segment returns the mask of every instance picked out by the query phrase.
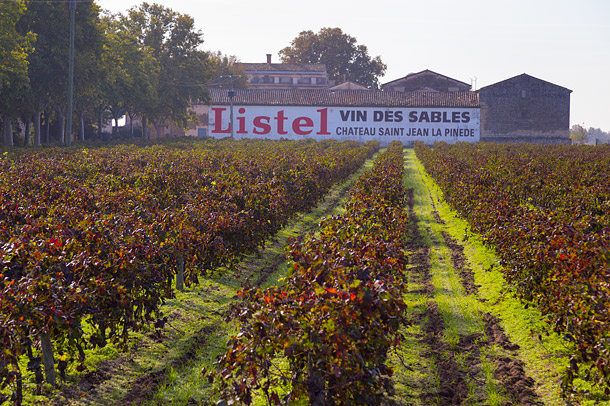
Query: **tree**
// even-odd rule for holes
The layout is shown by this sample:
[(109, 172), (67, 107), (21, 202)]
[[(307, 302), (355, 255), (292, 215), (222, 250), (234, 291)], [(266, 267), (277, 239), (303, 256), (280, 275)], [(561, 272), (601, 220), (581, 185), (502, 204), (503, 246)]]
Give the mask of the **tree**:
[(76, 23), (75, 42), (75, 61), (74, 84), (74, 108), (79, 119), (79, 137), (83, 142), (85, 138), (85, 116), (88, 111), (97, 104), (98, 100), (102, 97), (105, 68), (101, 62), (106, 38), (102, 23), (99, 14), (99, 6), (93, 3), (79, 3), (76, 10), (80, 19), (80, 24)]
[(198, 49), (203, 42), (202, 33), (194, 29), (194, 21), (191, 17), (156, 4), (144, 3), (138, 7), (131, 8), (122, 20), (128, 31), (137, 38), (141, 47), (148, 49), (159, 64), (159, 72), (154, 95), (148, 99), (143, 109), (143, 126), (147, 115), (152, 118), (158, 134), (160, 137), (163, 125), (170, 121), (184, 128), (197, 117), (188, 109), (193, 101), (207, 102), (210, 96), (203, 86), (212, 77), (212, 64), (206, 52)]
[[(43, 111), (49, 113), (53, 107), (60, 122), (60, 141), (64, 141), (65, 120), (67, 113), (67, 100), (70, 20), (69, 13), (69, 4), (65, 2), (39, 1), (28, 1), (27, 11), (19, 23), (20, 32), (36, 32), (36, 47), (28, 57), (31, 94), (29, 98), (34, 112), (35, 144), (39, 145), (40, 135), (40, 118)], [(103, 40), (102, 32), (99, 21), (99, 6), (90, 2), (78, 2), (75, 15), (75, 47), (74, 94), (77, 108), (82, 112), (90, 99), (96, 98), (99, 93), (99, 62)]]
[(383, 76), (387, 68), (379, 56), (371, 58), (365, 45), (357, 45), (357, 39), (345, 33), (339, 28), (322, 28), (317, 34), (312, 31), (303, 31), (292, 41), (290, 46), (286, 47), (279, 52), (280, 57), (283, 62), (289, 62), (293, 57), (296, 62), (305, 63), (318, 63), (325, 64), (330, 79), (337, 82), (352, 81), (371, 88), (379, 88), (379, 77)]
[(244, 69), (235, 56), (223, 55), (219, 50), (218, 52), (210, 54), (210, 59), (213, 65), (213, 72), (214, 70), (213, 80), (207, 85), (219, 88), (229, 88), (231, 84), (228, 76), (233, 76), (232, 84), (234, 88), (246, 88), (248, 83), (247, 76)]
[(16, 25), (26, 9), (23, 1), (12, 1), (10, 2), (0, 2), (0, 112), (3, 122), (4, 146), (13, 146), (12, 121), (19, 114), (18, 104), (29, 85), (27, 58), (36, 35), (29, 32), (23, 35), (17, 31)]
[(570, 132), (570, 138), (572, 141), (577, 143), (582, 142), (587, 138), (587, 132), (584, 127), (578, 124), (576, 124), (571, 127)]
[[(113, 133), (117, 132), (119, 118), (128, 113), (131, 118), (139, 116), (146, 110), (148, 101), (156, 97), (156, 87), (158, 83), (159, 63), (153, 56), (150, 48), (140, 46), (137, 36), (128, 30), (120, 16), (108, 15), (103, 17), (103, 23), (106, 34), (106, 40), (102, 60), (103, 67), (106, 74), (103, 87), (104, 91), (102, 101), (98, 107), (101, 115), (107, 107), (110, 111), (115, 123)], [(101, 122), (98, 126), (101, 130)]]

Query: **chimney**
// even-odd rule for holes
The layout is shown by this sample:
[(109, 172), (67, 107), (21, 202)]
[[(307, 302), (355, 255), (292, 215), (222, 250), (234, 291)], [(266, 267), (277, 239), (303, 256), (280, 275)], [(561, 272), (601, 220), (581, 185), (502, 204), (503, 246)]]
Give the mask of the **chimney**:
[(267, 60), (267, 64), (271, 64), (271, 60), (272, 54), (266, 54)]

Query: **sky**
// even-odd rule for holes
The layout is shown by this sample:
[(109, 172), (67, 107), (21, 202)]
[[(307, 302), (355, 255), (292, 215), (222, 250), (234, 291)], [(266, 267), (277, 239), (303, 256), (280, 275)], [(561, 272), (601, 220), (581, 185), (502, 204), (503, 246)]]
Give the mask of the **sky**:
[[(278, 52), (285, 47), (303, 30), (318, 32), (322, 27), (338, 27), (368, 47), (370, 57), (380, 56), (387, 67), (386, 75), (379, 80), (383, 83), (428, 69), (470, 84), (477, 89), (525, 73), (572, 90), (570, 125), (578, 124), (610, 131), (610, 0), (423, 0), (308, 0), (301, 3), (282, 0), (149, 0), (193, 17), (197, 28), (202, 31), (204, 40), (203, 49), (236, 56), (241, 62), (266, 62), (266, 54), (271, 53), (273, 62), (279, 62)], [(143, 2), (135, 0), (96, 0), (101, 7), (112, 12), (122, 12)]]

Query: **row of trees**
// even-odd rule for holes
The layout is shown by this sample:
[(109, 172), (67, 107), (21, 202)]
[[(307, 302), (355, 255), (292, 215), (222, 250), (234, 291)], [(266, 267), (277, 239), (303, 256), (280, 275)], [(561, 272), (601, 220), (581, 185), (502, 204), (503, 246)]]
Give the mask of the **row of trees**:
[[(95, 2), (78, 2), (76, 10), (74, 92), (74, 113), (79, 139), (85, 140), (85, 129), (96, 124), (99, 138), (108, 113), (114, 119), (116, 132), (118, 119), (126, 114), (132, 119), (140, 118), (144, 130), (147, 126), (147, 119), (158, 131), (169, 122), (182, 127), (194, 118), (188, 108), (192, 100), (207, 101), (208, 96), (204, 86), (217, 75), (235, 70), (235, 58), (202, 51), (203, 35), (195, 26), (192, 18), (159, 5), (144, 3), (121, 14), (104, 14)], [(25, 144), (30, 143), (30, 122), (34, 125), (33, 145), (54, 141), (64, 143), (66, 138), (66, 121), (68, 105), (69, 17), (69, 1), (0, 1), (0, 115), (3, 126), (4, 145), (13, 146), (13, 124), (18, 122), (25, 126)], [(143, 130), (142, 137), (149, 135)]]
[[(142, 125), (142, 137), (146, 138), (149, 123), (160, 134), (165, 125), (170, 123), (182, 129), (197, 117), (188, 108), (192, 101), (208, 102), (207, 86), (225, 87), (227, 75), (242, 76), (232, 84), (237, 87), (247, 86), (246, 75), (235, 57), (202, 51), (203, 35), (195, 26), (191, 17), (156, 4), (143, 3), (122, 14), (110, 14), (102, 11), (94, 1), (78, 1), (76, 7), (75, 24), (74, 121), (70, 127), (78, 128), (77, 138), (84, 140), (87, 135), (102, 138), (104, 123), (111, 117), (114, 121), (113, 134), (118, 133), (118, 119), (127, 114), (131, 122), (138, 118)], [(23, 145), (65, 141), (75, 134), (66, 134), (68, 110), (68, 75), (70, 23), (70, 1), (17, 0), (0, 3), (0, 115), (5, 147), (15, 144), (13, 125), (18, 122), (24, 135)], [(379, 87), (378, 78), (385, 73), (386, 66), (379, 57), (371, 58), (366, 47), (338, 28), (323, 28), (318, 33), (303, 31), (279, 54), (284, 62), (322, 63), (326, 65), (330, 79), (336, 81), (354, 81), (371, 88)]]
[(587, 130), (583, 125), (575, 124), (570, 129), (570, 137), (574, 143), (584, 143), (596, 145), (597, 144), (606, 144), (610, 143), (610, 132), (606, 132), (598, 128), (589, 127)]

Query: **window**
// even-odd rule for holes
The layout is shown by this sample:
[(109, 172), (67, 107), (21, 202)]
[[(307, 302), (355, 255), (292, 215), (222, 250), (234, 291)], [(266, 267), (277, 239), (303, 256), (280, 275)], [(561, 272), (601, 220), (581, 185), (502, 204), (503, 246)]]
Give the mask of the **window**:
[(320, 77), (316, 78), (316, 84), (322, 85), (326, 85), (327, 83), (327, 78), (323, 77)]
[(311, 84), (312, 82), (312, 78), (310, 77), (300, 77), (298, 80), (298, 84)]
[(520, 92), (521, 98), (525, 98), (527, 97), (527, 93), (526, 90), (521, 90)]
[(272, 76), (264, 75), (263, 78), (262, 83), (267, 84), (269, 84), (274, 83), (274, 78)]
[(279, 81), (280, 84), (292, 84), (293, 82), (293, 81), (292, 77), (280, 76)]

